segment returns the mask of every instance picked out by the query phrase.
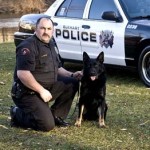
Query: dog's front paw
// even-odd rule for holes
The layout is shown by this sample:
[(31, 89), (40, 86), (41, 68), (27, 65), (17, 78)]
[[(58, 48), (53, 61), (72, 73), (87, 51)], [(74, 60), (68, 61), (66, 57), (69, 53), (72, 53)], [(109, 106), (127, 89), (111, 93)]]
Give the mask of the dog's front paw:
[(78, 118), (75, 123), (75, 126), (80, 127), (81, 127), (81, 122)]
[(99, 127), (102, 128), (106, 128), (107, 126), (105, 124), (104, 119), (100, 119), (99, 122)]
[(108, 127), (104, 124), (100, 124), (99, 127), (102, 128), (106, 128)]

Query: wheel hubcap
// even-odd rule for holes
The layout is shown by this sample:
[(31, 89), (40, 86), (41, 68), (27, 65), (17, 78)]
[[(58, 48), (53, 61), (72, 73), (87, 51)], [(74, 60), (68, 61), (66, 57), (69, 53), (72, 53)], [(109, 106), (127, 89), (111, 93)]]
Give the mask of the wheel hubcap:
[(150, 81), (150, 52), (148, 52), (148, 54), (147, 52), (143, 58), (142, 65), (143, 70), (142, 68), (143, 71), (143, 74), (145, 78), (149, 83)]

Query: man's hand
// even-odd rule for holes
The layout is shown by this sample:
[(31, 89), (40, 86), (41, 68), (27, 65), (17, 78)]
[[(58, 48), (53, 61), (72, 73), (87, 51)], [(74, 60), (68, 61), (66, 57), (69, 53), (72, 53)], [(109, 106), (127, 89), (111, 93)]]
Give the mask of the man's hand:
[(83, 72), (81, 71), (77, 71), (73, 73), (73, 77), (77, 79), (77, 80), (81, 80), (82, 76), (83, 76)]
[(40, 95), (44, 102), (47, 102), (51, 100), (52, 98), (52, 96), (50, 92), (44, 88), (43, 87), (43, 86), (38, 83), (35, 79), (33, 75), (32, 75), (30, 71), (24, 70), (18, 70), (17, 73), (18, 78), (19, 78), (24, 85), (30, 89), (33, 89), (31, 90), (35, 91), (40, 94)]
[(39, 93), (44, 102), (48, 102), (52, 99), (52, 95), (51, 94), (48, 90), (44, 89), (39, 92), (41, 93)]

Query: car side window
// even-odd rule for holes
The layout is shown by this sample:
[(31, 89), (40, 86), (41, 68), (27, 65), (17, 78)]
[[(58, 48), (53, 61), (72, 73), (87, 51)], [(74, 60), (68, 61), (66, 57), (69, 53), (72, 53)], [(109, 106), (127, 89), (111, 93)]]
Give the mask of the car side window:
[(72, 1), (68, 9), (67, 16), (68, 17), (82, 18), (84, 10), (87, 0), (72, 0)]
[(63, 17), (65, 17), (67, 13), (67, 10), (71, 1), (72, 0), (65, 0), (67, 1), (63, 1), (65, 2), (61, 4), (63, 5), (61, 5), (56, 13), (56, 16)]
[(87, 0), (66, 0), (61, 6), (58, 10), (56, 14), (56, 16), (68, 17), (75, 18), (82, 18), (84, 10)]
[[(135, 0), (133, 1), (129, 0), (126, 0), (122, 1), (122, 4), (127, 12), (128, 15), (132, 18), (134, 18), (144, 16), (149, 16), (150, 14), (150, 8), (149, 10), (150, 6), (150, 1), (148, 0), (142, 1), (144, 0)], [(136, 8), (135, 6), (136, 3)]]
[(113, 0), (93, 0), (90, 8), (89, 15), (89, 19), (94, 19), (99, 20), (103, 19), (101, 17), (103, 12), (106, 11), (113, 11), (117, 13), (118, 12)]

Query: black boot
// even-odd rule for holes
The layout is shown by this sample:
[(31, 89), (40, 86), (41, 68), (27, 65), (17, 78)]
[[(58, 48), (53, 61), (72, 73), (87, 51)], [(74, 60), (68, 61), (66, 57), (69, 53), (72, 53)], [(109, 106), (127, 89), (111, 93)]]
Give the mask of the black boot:
[(66, 127), (70, 125), (69, 123), (64, 121), (61, 117), (54, 117), (55, 122), (56, 126), (62, 127)]

